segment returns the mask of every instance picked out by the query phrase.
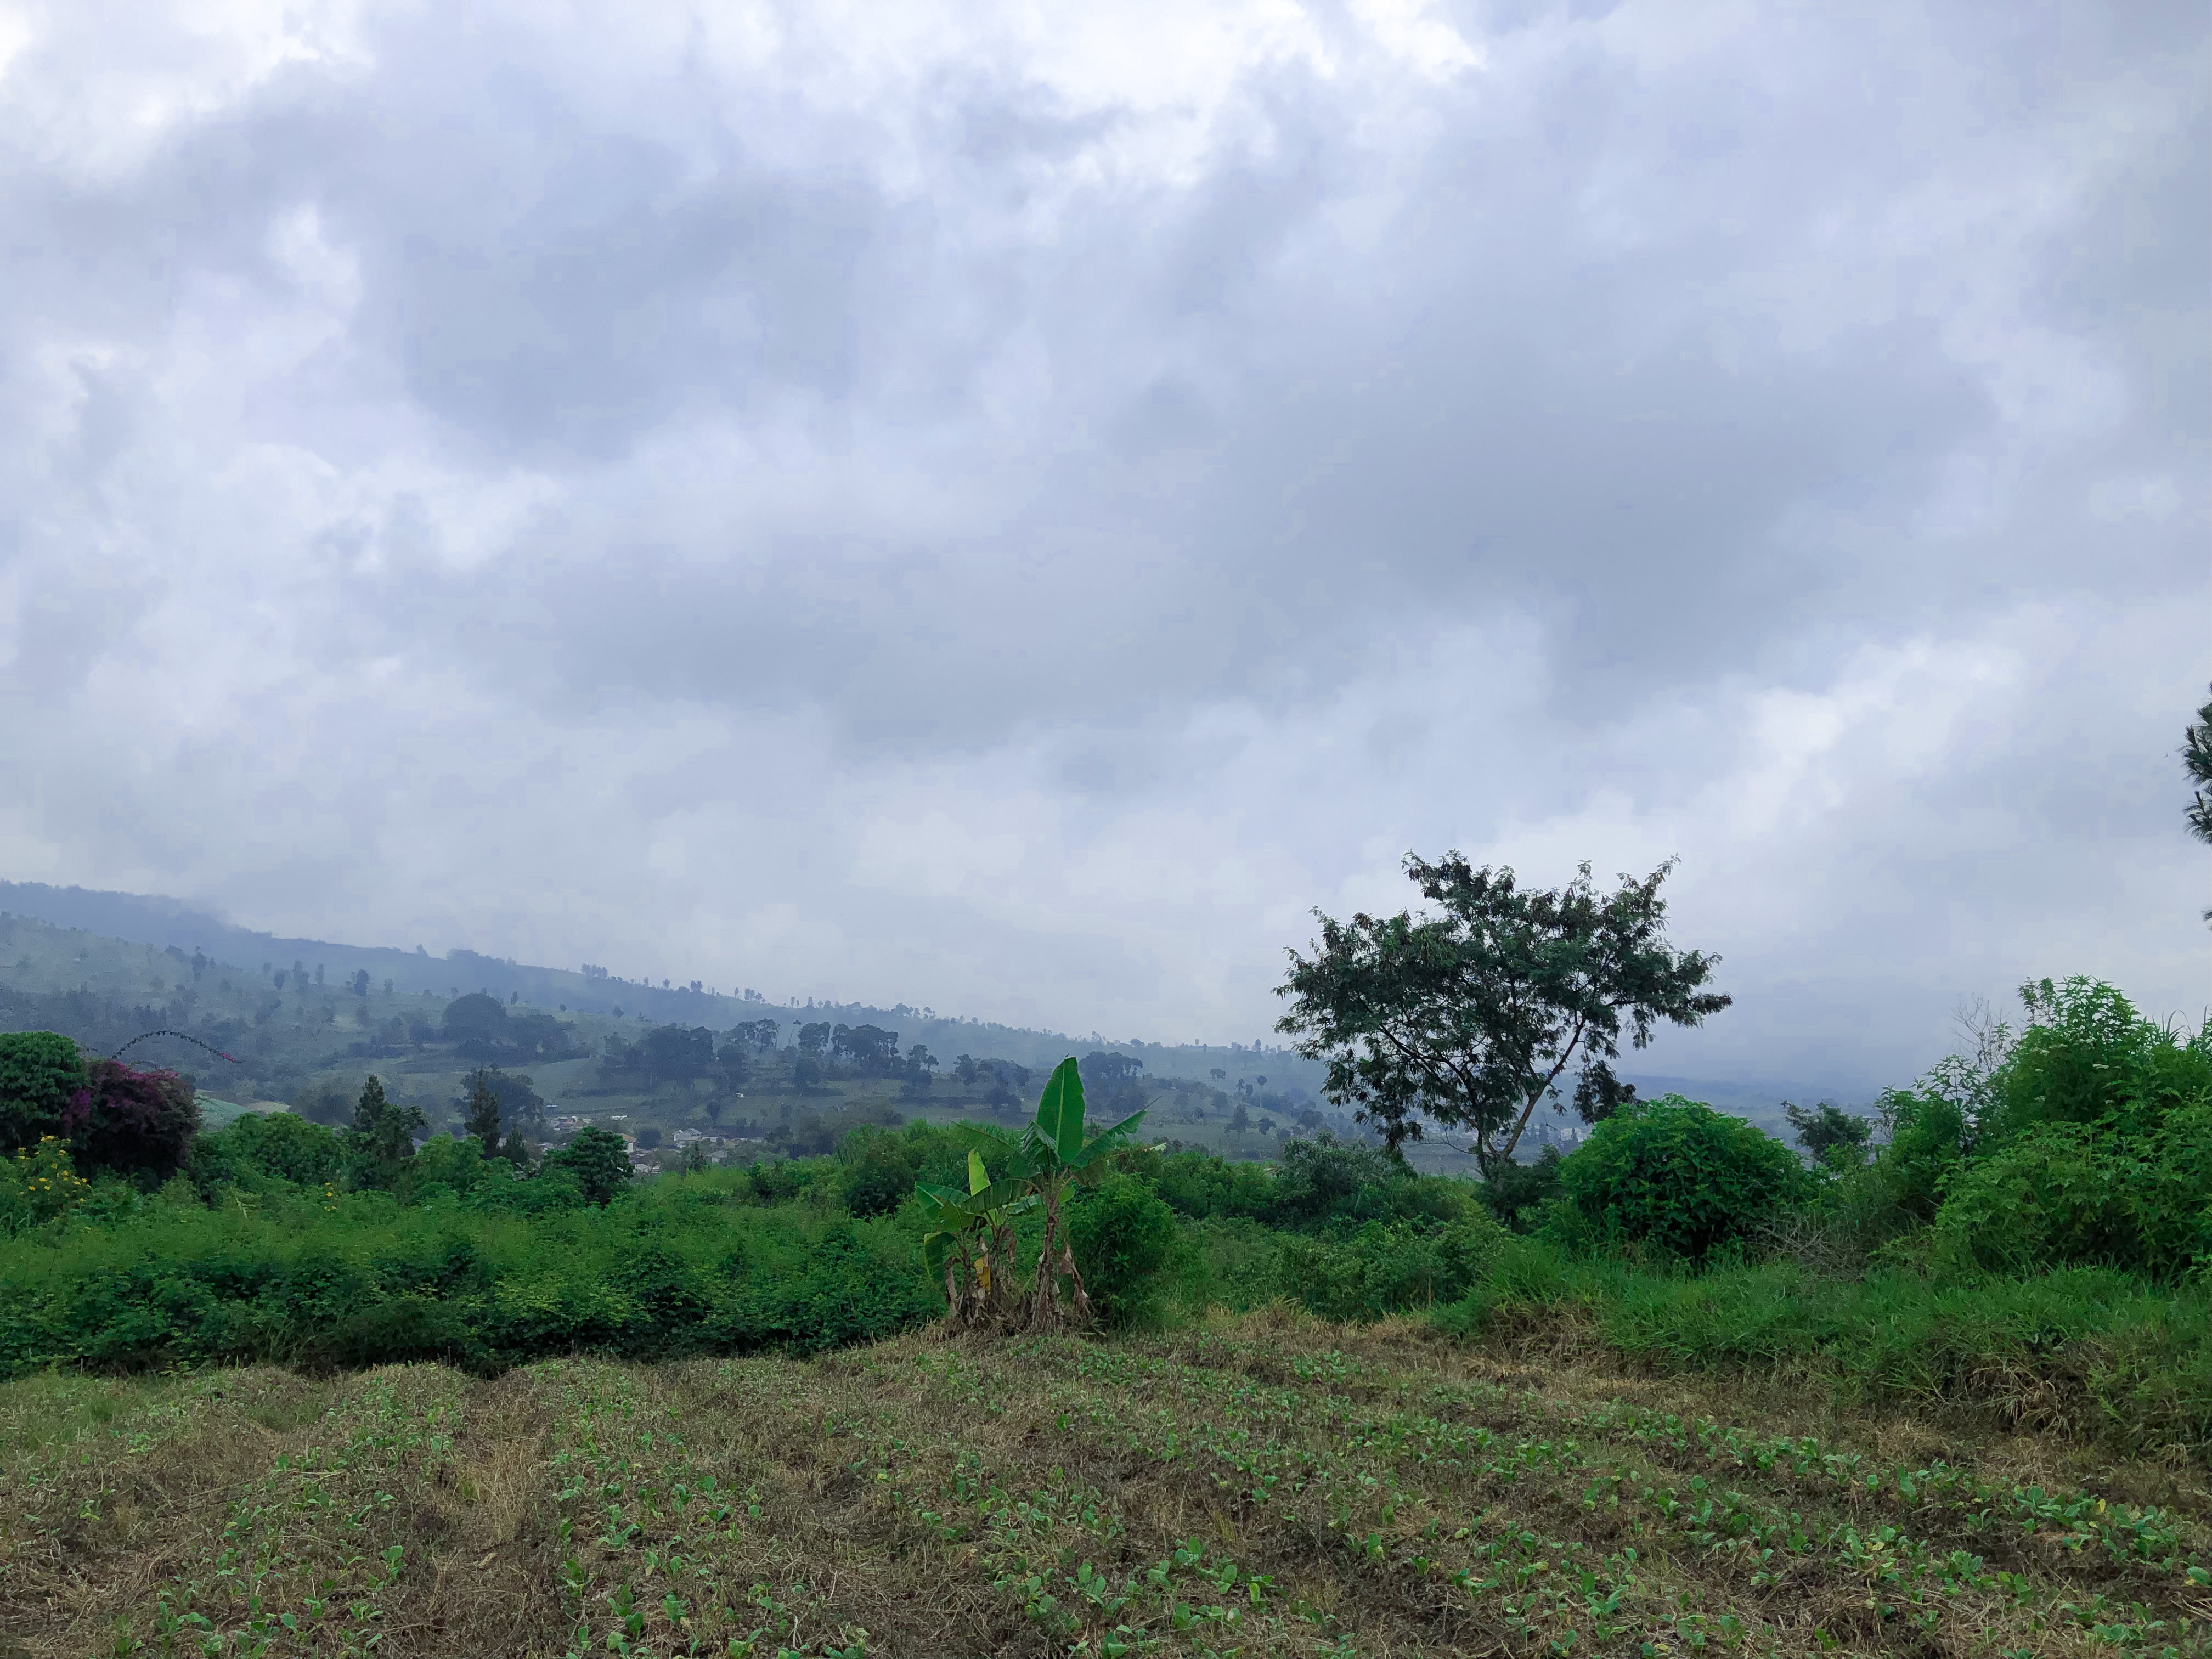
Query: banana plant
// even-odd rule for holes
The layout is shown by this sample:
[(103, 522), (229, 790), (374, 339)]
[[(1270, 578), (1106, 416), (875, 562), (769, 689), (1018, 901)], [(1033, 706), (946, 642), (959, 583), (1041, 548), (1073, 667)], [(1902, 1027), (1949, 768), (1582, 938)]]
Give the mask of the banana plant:
[(1054, 1330), (1069, 1322), (1090, 1324), (1093, 1315), (1066, 1231), (1065, 1200), (1074, 1185), (1096, 1179), (1105, 1171), (1107, 1157), (1128, 1143), (1146, 1113), (1141, 1109), (1091, 1138), (1085, 1138), (1084, 1092), (1076, 1060), (1070, 1056), (1056, 1067), (1045, 1085), (1034, 1121), (1019, 1134), (1010, 1170), (1039, 1201), (1043, 1211), (1044, 1234), (1030, 1298), (1029, 1324), (1031, 1330)]
[(918, 1188), (933, 1228), (923, 1238), (924, 1263), (933, 1279), (941, 1279), (946, 1294), (948, 1322), (960, 1326), (1010, 1322), (1006, 1316), (1014, 1298), (1013, 1218), (1036, 1205), (1036, 1198), (1025, 1193), (1018, 1178), (992, 1182), (980, 1150), (971, 1148), (968, 1158), (969, 1189), (964, 1195), (951, 1188), (925, 1187)]

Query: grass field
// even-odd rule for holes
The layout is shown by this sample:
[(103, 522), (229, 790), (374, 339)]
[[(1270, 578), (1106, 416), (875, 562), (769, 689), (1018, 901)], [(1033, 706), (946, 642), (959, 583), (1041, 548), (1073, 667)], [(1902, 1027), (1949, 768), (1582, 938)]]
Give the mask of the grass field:
[(1676, 1654), (2091, 1655), (2212, 1652), (2212, 1500), (2191, 1459), (2115, 1460), (2076, 1438), (1946, 1434), (1920, 1420), (1845, 1412), (1803, 1388), (1634, 1376), (1559, 1327), (1532, 1323), (1473, 1347), (1443, 1342), (1408, 1321), (1342, 1328), (1271, 1309), (1151, 1339), (954, 1341), (925, 1333), (805, 1361), (764, 1358), (642, 1366), (579, 1358), (542, 1363), (484, 1382), (435, 1366), (391, 1367), (318, 1380), (267, 1368), (134, 1380), (46, 1375), (0, 1387), (0, 1655), (336, 1655)]

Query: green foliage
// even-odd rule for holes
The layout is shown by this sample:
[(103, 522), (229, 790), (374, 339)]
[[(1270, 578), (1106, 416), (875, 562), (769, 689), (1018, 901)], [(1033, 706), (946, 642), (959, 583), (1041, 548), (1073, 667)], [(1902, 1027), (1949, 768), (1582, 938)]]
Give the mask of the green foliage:
[(864, 1149), (848, 1161), (839, 1178), (839, 1192), (845, 1208), (854, 1216), (865, 1217), (889, 1214), (898, 1208), (915, 1190), (915, 1169), (898, 1145), (888, 1137), (871, 1137)]
[(620, 1135), (592, 1125), (581, 1129), (563, 1146), (547, 1155), (544, 1161), (548, 1168), (565, 1171), (571, 1176), (588, 1202), (605, 1207), (629, 1185), (634, 1172), (626, 1145)]
[(801, 1196), (830, 1172), (825, 1160), (780, 1160), (774, 1162), (754, 1161), (741, 1170), (746, 1195), (757, 1204), (774, 1204), (788, 1202)]
[(1546, 1145), (1532, 1164), (1509, 1163), (1494, 1169), (1477, 1190), (1480, 1200), (1493, 1218), (1516, 1234), (1531, 1231), (1543, 1209), (1559, 1195), (1562, 1156), (1556, 1146)]
[(1071, 1248), (1099, 1322), (1110, 1329), (1151, 1328), (1161, 1322), (1170, 1288), (1170, 1271), (1182, 1244), (1175, 1213), (1146, 1182), (1129, 1176), (1115, 1174), (1082, 1193), (1070, 1208), (1067, 1225)]
[(2152, 1135), (2124, 1135), (2113, 1126), (2061, 1122), (2040, 1124), (1966, 1167), (1953, 1184), (1935, 1224), (1940, 1243), (1954, 1259), (1997, 1271), (2024, 1272), (2070, 1265), (2104, 1265), (2161, 1278), (2179, 1277), (2212, 1260), (2212, 1101), (2173, 1112)]
[(477, 1139), (487, 1154), (498, 1147), (501, 1139), (501, 1117), (500, 1100), (484, 1070), (480, 1069), (471, 1075), (464, 1123), (465, 1133)]
[(1389, 1194), (1414, 1177), (1401, 1158), (1376, 1146), (1340, 1141), (1327, 1134), (1310, 1139), (1296, 1139), (1286, 1145), (1275, 1170), (1267, 1218), (1279, 1225), (1311, 1230), (1330, 1222), (1361, 1222), (1381, 1217), (1389, 1206)]
[(0, 1160), (0, 1236), (11, 1237), (58, 1221), (82, 1206), (90, 1194), (92, 1183), (76, 1173), (65, 1143), (57, 1137), (48, 1136)]
[(2105, 1264), (2167, 1279), (2187, 1272), (2209, 1247), (2206, 1205), (2212, 1202), (2212, 1169), (2201, 1148), (2212, 1104), (2212, 1025), (2192, 1033), (2146, 1020), (2114, 987), (2081, 977), (2023, 987), (2028, 1023), (2016, 1038), (2002, 1025), (1988, 1029), (1978, 1056), (1946, 1060), (1910, 1091), (1887, 1093), (1882, 1104), (1893, 1133), (1873, 1165), (1901, 1212), (1936, 1224), (1936, 1243), (1953, 1260), (1999, 1271), (2030, 1271), (2072, 1264)]
[(1451, 1303), (1463, 1297), (1486, 1274), (1509, 1236), (1498, 1223), (1480, 1212), (1442, 1227), (1371, 1221), (1344, 1239), (1299, 1238), (1285, 1243), (1279, 1261), (1282, 1293), (1324, 1317), (1341, 1320), (1368, 1319)]
[(1949, 1181), (1964, 1164), (1972, 1140), (1971, 1127), (1963, 1104), (1931, 1088), (1920, 1091), (1890, 1090), (1882, 1096), (1881, 1110), (1891, 1127), (1890, 1139), (1876, 1155), (1875, 1165), (1895, 1204), (1908, 1216), (1924, 1223), (1936, 1218)]
[(1230, 1162), (1205, 1152), (1188, 1151), (1148, 1156), (1139, 1164), (1160, 1195), (1179, 1215), (1193, 1218), (1238, 1218), (1256, 1219), (1270, 1214), (1275, 1180), (1265, 1164), (1246, 1162)]
[(1748, 1237), (1787, 1206), (1804, 1200), (1812, 1190), (1810, 1179), (1793, 1152), (1754, 1126), (1671, 1094), (1650, 1103), (1635, 1103), (1593, 1128), (1588, 1141), (1560, 1163), (1560, 1188), (1589, 1235), (1609, 1243), (1635, 1244), (1666, 1256), (1700, 1261), (1718, 1245)]
[(1473, 1131), (1477, 1164), (1486, 1176), (1509, 1159), (1530, 1117), (1577, 1061), (1583, 1073), (1575, 1097), (1586, 1117), (1595, 1118), (1626, 1097), (1608, 1068), (1624, 1037), (1641, 1049), (1660, 1021), (1692, 1026), (1729, 1006), (1729, 997), (1704, 989), (1719, 959), (1673, 949), (1665, 934), (1666, 902), (1658, 896), (1670, 865), (1601, 898), (1585, 862), (1576, 880), (1559, 890), (1521, 890), (1511, 869), (1474, 868), (1455, 851), (1432, 864), (1409, 854), (1405, 870), (1439, 914), (1337, 921), (1316, 912), (1322, 935), (1308, 957), (1291, 951), (1291, 973), (1277, 991), (1291, 1002), (1278, 1029), (1294, 1036), (1299, 1054), (1328, 1063), (1328, 1094), (1379, 1125), (1392, 1146), (1422, 1134), (1424, 1118)]
[(356, 1181), (368, 1187), (390, 1188), (398, 1181), (402, 1165), (415, 1155), (414, 1133), (427, 1127), (427, 1117), (419, 1106), (392, 1102), (388, 1098), (377, 1076), (368, 1077), (356, 1104), (350, 1138)]
[(441, 1139), (425, 1148), (407, 1177), (482, 1171), (472, 1198), (441, 1182), (421, 1184), (411, 1206), (385, 1192), (268, 1194), (247, 1207), (182, 1206), (125, 1194), (125, 1207), (95, 1226), (75, 1222), (0, 1244), (0, 1376), (60, 1364), (128, 1369), (210, 1361), (358, 1364), (434, 1357), (483, 1370), (580, 1348), (641, 1358), (774, 1348), (803, 1352), (890, 1333), (929, 1318), (939, 1301), (915, 1264), (912, 1231), (888, 1221), (857, 1222), (799, 1205), (763, 1210), (751, 1203), (739, 1170), (654, 1182), (603, 1207), (586, 1201), (568, 1176), (515, 1181), (470, 1141)]
[(1236, 1162), (1192, 1151), (1164, 1155), (1137, 1150), (1117, 1158), (1120, 1166), (1148, 1180), (1177, 1214), (1188, 1218), (1253, 1218), (1290, 1231), (1344, 1231), (1375, 1219), (1442, 1221), (1461, 1217), (1474, 1200), (1468, 1183), (1444, 1177), (1421, 1176), (1383, 1147), (1340, 1140), (1325, 1132), (1315, 1138), (1287, 1141), (1276, 1166)]
[[(2212, 844), (2212, 801), (2208, 801), (2206, 790), (2212, 787), (2212, 700), (2209, 700), (2197, 709), (2196, 720), (2185, 726), (2182, 754), (2186, 775), (2193, 787), (2191, 804), (2185, 809), (2185, 820), (2191, 833), (2200, 841)], [(2212, 921), (2212, 910), (2206, 911), (2205, 919)]]
[(2112, 1134), (2075, 1121), (2040, 1123), (1965, 1169), (1950, 1184), (1936, 1221), (1937, 1236), (1958, 1257), (2000, 1269), (2026, 1270), (2066, 1262), (2103, 1262), (2133, 1266), (2124, 1259), (2134, 1255), (2124, 1177)]
[[(2102, 1122), (2136, 1132), (2150, 1127), (2172, 1099), (2162, 1099), (2151, 1056), (2159, 1049), (2173, 1048), (2172, 1035), (2142, 1018), (2121, 992), (2101, 982), (2075, 977), (2055, 985), (2047, 980), (2021, 990), (2031, 1020), (1993, 1079), (1991, 1108), (1977, 1127), (1980, 1136), (1992, 1146), (2049, 1123), (2087, 1125)], [(2199, 1085), (2212, 1085), (2211, 1073)]]
[(204, 1194), (230, 1184), (259, 1191), (273, 1182), (308, 1188), (340, 1181), (346, 1170), (346, 1147), (337, 1133), (289, 1112), (246, 1113), (228, 1127), (195, 1140), (190, 1173)]
[(10, 1152), (61, 1133), (62, 1117), (72, 1095), (85, 1085), (84, 1066), (74, 1041), (51, 1031), (0, 1032), (0, 1152)]

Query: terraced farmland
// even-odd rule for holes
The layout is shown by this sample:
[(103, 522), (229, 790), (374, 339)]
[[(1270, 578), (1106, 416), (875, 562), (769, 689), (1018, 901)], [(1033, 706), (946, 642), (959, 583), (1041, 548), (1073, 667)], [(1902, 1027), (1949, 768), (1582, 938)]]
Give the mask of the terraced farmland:
[(0, 1654), (882, 1655), (2196, 1654), (2212, 1650), (2212, 1507), (2197, 1462), (2112, 1462), (2063, 1437), (1950, 1438), (1923, 1422), (1853, 1419), (1813, 1400), (1619, 1376), (1595, 1359), (1454, 1348), (1401, 1324), (1353, 1329), (1264, 1313), (1149, 1340), (957, 1343), (921, 1335), (804, 1362), (768, 1358), (641, 1366), (574, 1358), (483, 1381), (439, 1367), (396, 1367), (315, 1381), (269, 1368), (136, 1381), (48, 1376), (0, 1389)]

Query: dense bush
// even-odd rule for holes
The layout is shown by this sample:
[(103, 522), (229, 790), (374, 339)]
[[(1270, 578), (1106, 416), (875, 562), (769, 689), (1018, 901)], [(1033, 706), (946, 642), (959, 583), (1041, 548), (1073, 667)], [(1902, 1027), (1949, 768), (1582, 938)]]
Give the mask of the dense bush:
[(198, 1126), (198, 1114), (191, 1084), (174, 1072), (137, 1069), (112, 1059), (85, 1059), (70, 1038), (46, 1030), (0, 1034), (0, 1152), (13, 1152), (51, 1136), (66, 1143), (81, 1175), (105, 1170), (156, 1185), (184, 1164)]
[(1158, 1323), (1164, 1310), (1170, 1285), (1169, 1269), (1179, 1250), (1180, 1235), (1174, 1212), (1148, 1184), (1127, 1174), (1115, 1174), (1078, 1194), (1068, 1219), (1070, 1242), (1089, 1297), (1102, 1322), (1109, 1328), (1146, 1328)]
[(1883, 1188), (1900, 1211), (1917, 1222), (1934, 1220), (1950, 1181), (1964, 1165), (1972, 1143), (1972, 1128), (1965, 1106), (1936, 1090), (1925, 1088), (1916, 1091), (1889, 1091), (1883, 1096), (1883, 1110), (1891, 1125), (1890, 1138), (1874, 1159)]
[(2126, 1191), (2114, 1137), (2082, 1123), (2062, 1121), (2039, 1123), (1996, 1152), (1964, 1168), (1952, 1182), (1936, 1220), (1937, 1235), (1958, 1257), (1997, 1269), (2028, 1269), (2060, 1263), (2096, 1261), (2123, 1263), (2134, 1255)]
[(1934, 1240), (1949, 1260), (1992, 1271), (2028, 1272), (2071, 1265), (2106, 1265), (2169, 1279), (2188, 1273), (2212, 1248), (2212, 1025), (2192, 1033), (2146, 1019), (2110, 985), (2080, 978), (2023, 988), (2029, 1023), (2016, 1040), (2001, 1025), (1987, 1034), (1978, 1060), (1952, 1059), (1911, 1089), (1884, 1097), (1893, 1133), (1872, 1167), (1901, 1210), (1934, 1224)]
[(75, 1042), (51, 1031), (0, 1032), (0, 1152), (10, 1152), (35, 1144), (43, 1137), (62, 1135), (62, 1116), (71, 1098), (84, 1085), (83, 1065)]
[(62, 1115), (62, 1131), (81, 1170), (107, 1171), (156, 1182), (176, 1172), (185, 1160), (200, 1122), (192, 1086), (175, 1072), (137, 1069), (112, 1060), (100, 1059), (86, 1065), (83, 1084), (73, 1093)]
[(965, 1144), (959, 1133), (942, 1127), (916, 1121), (902, 1130), (865, 1123), (848, 1132), (838, 1144), (836, 1185), (840, 1197), (848, 1213), (863, 1217), (891, 1213), (912, 1194), (918, 1180), (938, 1185), (966, 1188)]
[(1813, 1184), (1801, 1161), (1786, 1146), (1750, 1124), (1671, 1094), (1649, 1103), (1632, 1103), (1594, 1127), (1587, 1142), (1559, 1164), (1561, 1190), (1589, 1237), (1606, 1243), (1638, 1245), (1667, 1256), (1699, 1261), (1721, 1244), (1752, 1237), (1781, 1210), (1809, 1196)]
[(1478, 1188), (1478, 1198), (1493, 1218), (1516, 1233), (1530, 1232), (1545, 1208), (1559, 1194), (1561, 1156), (1557, 1147), (1547, 1145), (1531, 1164), (1508, 1164), (1492, 1172)]
[(1342, 1231), (1376, 1220), (1443, 1222), (1465, 1215), (1474, 1203), (1467, 1182), (1415, 1173), (1401, 1158), (1376, 1146), (1340, 1140), (1325, 1132), (1316, 1137), (1288, 1141), (1275, 1168), (1191, 1152), (1163, 1155), (1136, 1152), (1119, 1159), (1121, 1168), (1148, 1181), (1176, 1213), (1190, 1219), (1250, 1218), (1294, 1231)]
[(291, 1112), (247, 1113), (221, 1132), (199, 1137), (193, 1148), (189, 1171), (204, 1196), (224, 1186), (238, 1186), (258, 1193), (276, 1182), (309, 1188), (339, 1181), (346, 1167), (346, 1148), (337, 1133)]
[(2212, 1096), (2212, 1027), (2191, 1037), (2142, 1018), (2122, 994), (2103, 982), (2075, 978), (2055, 985), (2047, 980), (2022, 989), (2030, 1022), (1990, 1080), (1978, 1134), (1994, 1146), (2049, 1124), (2103, 1125), (2128, 1138), (2154, 1133), (2172, 1109)]
[(1344, 1238), (1297, 1237), (1284, 1243), (1279, 1267), (1281, 1292), (1322, 1316), (1342, 1320), (1377, 1318), (1392, 1313), (1429, 1309), (1461, 1299), (1488, 1272), (1508, 1236), (1501, 1224), (1480, 1212), (1441, 1226), (1372, 1220)]
[(1147, 1179), (1177, 1215), (1190, 1218), (1261, 1218), (1269, 1213), (1274, 1190), (1273, 1176), (1264, 1164), (1230, 1161), (1200, 1152), (1182, 1152), (1162, 1155), (1134, 1151), (1121, 1155), (1118, 1161), (1125, 1168)]
[(1951, 1188), (1936, 1222), (1936, 1236), (1952, 1257), (1993, 1270), (2017, 1272), (2078, 1264), (2114, 1267), (2164, 1278), (2185, 1274), (2212, 1255), (2212, 1103), (2174, 1111), (2152, 1133), (2128, 1135), (2112, 1121), (2087, 1124), (2062, 1120), (2041, 1121), (1965, 1168)]
[[(915, 1232), (889, 1221), (860, 1223), (798, 1205), (763, 1210), (750, 1203), (741, 1171), (659, 1180), (599, 1207), (567, 1182), (514, 1180), (502, 1160), (484, 1161), (472, 1141), (434, 1142), (409, 1173), (481, 1171), (471, 1197), (441, 1182), (424, 1184), (412, 1206), (386, 1192), (264, 1194), (257, 1203), (213, 1207), (140, 1197), (97, 1226), (46, 1227), (0, 1247), (0, 1376), (58, 1363), (132, 1368), (182, 1362), (259, 1360), (344, 1364), (436, 1357), (483, 1370), (581, 1347), (643, 1358), (772, 1346), (802, 1352), (890, 1333), (936, 1316), (939, 1300), (921, 1272)], [(566, 1206), (532, 1216), (497, 1202), (507, 1191), (565, 1188)]]

